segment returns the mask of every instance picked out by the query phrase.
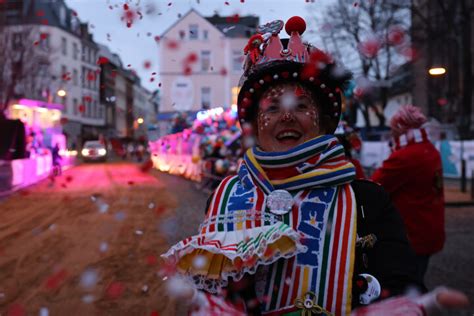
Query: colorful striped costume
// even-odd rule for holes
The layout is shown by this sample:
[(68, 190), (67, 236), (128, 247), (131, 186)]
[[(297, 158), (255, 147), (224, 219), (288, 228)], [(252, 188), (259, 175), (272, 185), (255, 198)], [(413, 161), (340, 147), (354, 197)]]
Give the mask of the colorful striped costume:
[[(356, 211), (355, 198), (350, 183), (356, 174), (353, 165), (345, 159), (343, 148), (332, 135), (324, 135), (308, 141), (287, 152), (277, 153), (265, 153), (254, 147), (247, 152), (237, 175), (225, 178), (215, 192), (199, 234), (181, 241), (170, 249), (163, 257), (176, 261), (179, 271), (193, 277), (198, 288), (216, 293), (221, 286), (225, 286), (229, 277), (239, 280), (245, 273), (255, 274), (257, 282), (256, 289), (264, 315), (299, 315), (310, 311), (304, 300), (312, 297), (312, 304), (336, 315), (348, 315), (351, 311), (352, 280), (356, 235)], [(295, 198), (291, 211), (283, 215), (273, 215), (266, 206), (266, 198), (272, 191), (283, 188)], [(205, 264), (195, 265), (197, 257), (206, 258)]]

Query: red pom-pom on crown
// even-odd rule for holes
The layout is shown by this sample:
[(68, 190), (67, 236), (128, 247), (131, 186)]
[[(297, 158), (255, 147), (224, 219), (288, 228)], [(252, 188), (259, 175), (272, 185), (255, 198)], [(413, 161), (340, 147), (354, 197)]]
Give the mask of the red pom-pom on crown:
[(298, 32), (300, 36), (301, 35), (303, 34), (306, 29), (306, 23), (304, 19), (299, 16), (294, 16), (289, 19), (288, 20), (285, 25), (285, 30), (287, 34), (291, 36), (292, 32)]

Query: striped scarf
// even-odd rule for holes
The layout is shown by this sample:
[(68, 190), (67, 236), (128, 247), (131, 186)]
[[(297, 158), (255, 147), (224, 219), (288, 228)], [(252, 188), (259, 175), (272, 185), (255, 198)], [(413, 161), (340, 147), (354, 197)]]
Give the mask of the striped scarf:
[[(304, 298), (309, 295), (314, 298), (314, 303), (335, 315), (349, 315), (351, 310), (352, 277), (355, 252), (356, 226), (356, 209), (354, 193), (350, 185), (355, 176), (354, 166), (345, 159), (343, 149), (335, 137), (324, 135), (308, 141), (286, 152), (276, 153), (265, 153), (254, 147), (247, 152), (236, 176), (229, 176), (222, 181), (214, 193), (198, 235), (192, 236), (174, 245), (163, 257), (176, 260), (179, 271), (192, 277), (197, 287), (213, 293), (226, 284), (229, 277), (239, 280), (246, 273), (255, 274), (257, 282), (256, 289), (258, 297), (262, 299), (262, 312), (266, 315), (301, 315)], [(292, 195), (294, 201), (291, 211), (279, 217), (271, 213), (266, 204), (268, 195), (275, 189), (285, 189)], [(197, 267), (192, 263), (195, 257), (206, 258), (204, 265)]]
[(405, 133), (397, 137), (392, 140), (392, 151), (395, 151), (400, 149), (411, 144), (417, 143), (428, 142), (430, 141), (429, 136), (427, 132), (424, 128), (419, 128), (421, 129), (411, 129), (409, 130)]
[(349, 183), (355, 178), (355, 167), (345, 159), (343, 148), (332, 135), (324, 135), (306, 142), (284, 153), (267, 153), (255, 148), (249, 149), (244, 157), (244, 161), (239, 170), (239, 178), (245, 187), (254, 184), (266, 194), (276, 189), (283, 189), (289, 191), (296, 201), (291, 212), (282, 216), (282, 221), (303, 235), (303, 243), (309, 250), (286, 260), (280, 260), (265, 268), (259, 273), (257, 291), (260, 296), (269, 298), (263, 305), (263, 313), (269, 315), (278, 315), (291, 314), (298, 311), (294, 300), (303, 298), (308, 291), (316, 294), (316, 303), (336, 315), (345, 315), (350, 313), (353, 269), (356, 229), (356, 209), (354, 193)]

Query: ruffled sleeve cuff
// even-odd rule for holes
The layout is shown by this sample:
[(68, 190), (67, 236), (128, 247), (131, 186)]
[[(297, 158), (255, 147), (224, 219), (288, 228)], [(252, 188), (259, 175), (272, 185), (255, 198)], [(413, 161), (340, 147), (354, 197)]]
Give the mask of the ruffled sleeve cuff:
[(290, 258), (301, 252), (305, 252), (306, 248), (300, 241), (301, 235), (283, 222), (277, 222), (272, 224), (253, 228), (233, 231), (219, 231), (196, 235), (181, 241), (169, 249), (162, 257), (166, 260), (174, 262), (179, 272), (193, 278), (197, 287), (212, 293), (216, 293), (220, 287), (227, 285), (227, 281), (230, 277), (239, 281), (245, 273), (254, 274), (260, 265), (268, 265), (282, 258)]

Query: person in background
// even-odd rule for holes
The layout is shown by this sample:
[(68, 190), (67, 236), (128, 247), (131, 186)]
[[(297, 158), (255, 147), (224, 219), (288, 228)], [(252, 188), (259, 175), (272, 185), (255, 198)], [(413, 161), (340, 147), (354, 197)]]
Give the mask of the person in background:
[(424, 279), (430, 258), (433, 254), (442, 250), (445, 240), (445, 231), (443, 177), (442, 163), (440, 154), (428, 138), (428, 132), (422, 127), (427, 120), (419, 108), (411, 105), (405, 105), (400, 108), (390, 121), (391, 131), (393, 138), (391, 142), (392, 153), (372, 175), (372, 180), (381, 184), (390, 195), (404, 222), (410, 243), (416, 253), (417, 269), (417, 274), (420, 280)]
[(53, 170), (52, 170), (54, 175), (57, 176), (62, 174), (62, 169), (61, 162), (62, 158), (60, 154), (60, 149), (59, 144), (56, 143), (54, 147), (52, 149), (52, 164)]

